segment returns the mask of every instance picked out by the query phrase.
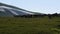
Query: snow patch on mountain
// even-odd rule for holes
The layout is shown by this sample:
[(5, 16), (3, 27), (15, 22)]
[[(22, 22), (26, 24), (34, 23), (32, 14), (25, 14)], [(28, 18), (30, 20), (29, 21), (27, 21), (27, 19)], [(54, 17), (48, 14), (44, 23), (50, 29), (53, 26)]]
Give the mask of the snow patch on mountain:
[(12, 9), (12, 8), (4, 6), (0, 6), (0, 8)]
[(5, 11), (3, 8), (0, 8), (0, 11), (6, 12)]
[(16, 15), (20, 15), (15, 12), (11, 10), (9, 11)]

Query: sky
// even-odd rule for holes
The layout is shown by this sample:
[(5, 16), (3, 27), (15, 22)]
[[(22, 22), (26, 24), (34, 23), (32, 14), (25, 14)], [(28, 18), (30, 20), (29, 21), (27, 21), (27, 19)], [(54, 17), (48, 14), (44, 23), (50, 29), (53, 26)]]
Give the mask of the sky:
[(25, 9), (29, 11), (36, 12), (49, 14), (50, 12), (50, 14), (55, 13), (60, 13), (60, 0), (0, 0), (1, 3), (3, 3), (15, 6), (20, 8)]

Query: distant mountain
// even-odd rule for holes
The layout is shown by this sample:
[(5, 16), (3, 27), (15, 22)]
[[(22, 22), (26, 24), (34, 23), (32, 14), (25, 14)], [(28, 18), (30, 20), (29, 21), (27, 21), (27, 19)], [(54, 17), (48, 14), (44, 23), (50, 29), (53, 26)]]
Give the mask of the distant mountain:
[(10, 16), (14, 17), (14, 15), (20, 16), (21, 14), (21, 16), (24, 15), (32, 15), (36, 14), (40, 14), (42, 13), (38, 13), (25, 10), (17, 7), (6, 4), (2, 3), (0, 3), (0, 16)]

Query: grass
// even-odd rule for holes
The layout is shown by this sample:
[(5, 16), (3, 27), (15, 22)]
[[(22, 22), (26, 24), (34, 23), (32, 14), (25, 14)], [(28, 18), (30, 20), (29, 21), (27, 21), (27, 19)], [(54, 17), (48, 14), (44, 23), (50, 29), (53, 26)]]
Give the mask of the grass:
[[(58, 29), (58, 25), (60, 25), (60, 17), (54, 17), (51, 19), (50, 19), (47, 17), (35, 18), (24, 18), (18, 17), (20, 18), (16, 17), (17, 18), (13, 17), (15, 18), (11, 17), (0, 17), (0, 34), (60, 34), (60, 29)], [(60, 27), (59, 26), (59, 28), (60, 28)]]

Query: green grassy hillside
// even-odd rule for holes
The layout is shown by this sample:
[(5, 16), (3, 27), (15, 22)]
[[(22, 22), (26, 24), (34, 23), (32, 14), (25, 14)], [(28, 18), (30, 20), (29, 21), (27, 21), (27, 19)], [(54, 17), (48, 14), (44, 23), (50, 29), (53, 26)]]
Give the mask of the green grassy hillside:
[(60, 34), (60, 17), (54, 17), (51, 19), (50, 19), (47, 17), (35, 18), (19, 18), (15, 17), (17, 18), (9, 17), (0, 17), (0, 34)]

